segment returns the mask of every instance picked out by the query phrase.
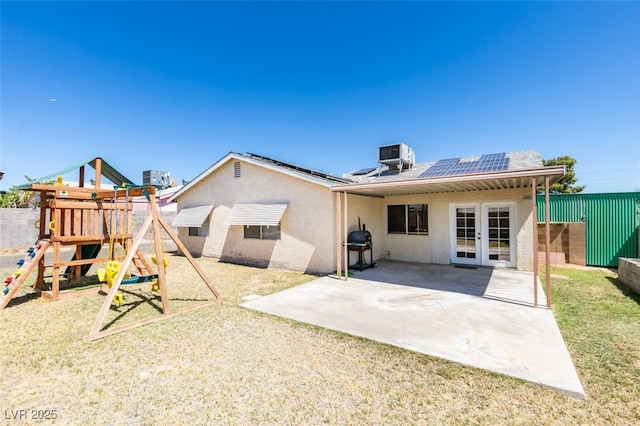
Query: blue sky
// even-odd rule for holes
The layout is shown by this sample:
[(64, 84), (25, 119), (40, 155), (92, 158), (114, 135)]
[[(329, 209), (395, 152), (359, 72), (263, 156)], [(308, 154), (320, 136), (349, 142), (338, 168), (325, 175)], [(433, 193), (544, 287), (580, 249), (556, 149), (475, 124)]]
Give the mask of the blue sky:
[(1, 2), (1, 121), (0, 170), (5, 172), (0, 189), (25, 182), (24, 175), (37, 178), (99, 155), (131, 179), (141, 183), (143, 170), (168, 170), (177, 181), (190, 180), (230, 151), (255, 153), (334, 174), (377, 164), (377, 146), (402, 141), (413, 148), (418, 162), (470, 155), (536, 149), (544, 159), (568, 154), (578, 160), (577, 176), (588, 192), (640, 191), (640, 2), (367, 3), (79, 2)]

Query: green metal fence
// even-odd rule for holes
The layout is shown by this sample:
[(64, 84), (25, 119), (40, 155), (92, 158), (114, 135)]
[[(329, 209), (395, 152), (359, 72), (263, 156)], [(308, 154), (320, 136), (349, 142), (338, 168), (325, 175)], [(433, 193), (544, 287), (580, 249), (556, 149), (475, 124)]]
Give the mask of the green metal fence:
[[(610, 267), (617, 267), (619, 257), (639, 258), (640, 192), (625, 193), (569, 194), (558, 194), (550, 195), (550, 222), (586, 222), (586, 265)], [(544, 223), (544, 195), (537, 195), (537, 213), (539, 222)]]

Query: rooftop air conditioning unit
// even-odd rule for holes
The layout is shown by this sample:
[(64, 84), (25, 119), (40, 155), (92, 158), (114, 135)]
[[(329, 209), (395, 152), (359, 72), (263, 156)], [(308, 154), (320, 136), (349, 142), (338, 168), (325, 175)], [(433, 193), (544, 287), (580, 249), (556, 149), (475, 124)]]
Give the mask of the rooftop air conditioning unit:
[(415, 154), (412, 149), (402, 142), (398, 144), (388, 145), (379, 147), (379, 163), (386, 165), (391, 169), (411, 168), (415, 163)]
[(155, 186), (159, 188), (163, 189), (167, 188), (171, 186), (171, 180), (169, 172), (152, 170), (143, 171), (143, 186)]

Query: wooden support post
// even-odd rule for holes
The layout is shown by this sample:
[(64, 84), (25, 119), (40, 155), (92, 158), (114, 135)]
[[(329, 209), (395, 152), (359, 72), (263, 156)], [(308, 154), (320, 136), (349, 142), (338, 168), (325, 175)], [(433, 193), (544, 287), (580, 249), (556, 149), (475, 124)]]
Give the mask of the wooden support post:
[(160, 231), (158, 210), (157, 207), (157, 202), (155, 194), (150, 194), (150, 198), (149, 201), (151, 213), (154, 238), (155, 252), (158, 275), (158, 282), (160, 286), (163, 313), (169, 313), (170, 309), (167, 287), (164, 260), (164, 254), (162, 250), (162, 237)]
[(348, 255), (349, 255), (347, 243), (348, 241), (348, 237), (347, 233), (348, 227), (348, 218), (347, 214), (348, 204), (347, 193), (345, 190), (344, 195), (344, 221), (343, 225), (344, 229), (343, 242), (344, 240), (343, 249), (344, 262), (345, 266), (344, 268), (345, 272), (345, 280), (348, 280), (349, 258)]
[(342, 264), (341, 259), (342, 255), (341, 246), (341, 208), (341, 199), (340, 192), (335, 192), (336, 213), (335, 222), (336, 253), (336, 265), (337, 275), (338, 279), (342, 279)]
[(60, 255), (61, 245), (59, 238), (62, 230), (62, 217), (60, 209), (54, 209), (54, 220), (52, 233), (54, 238), (53, 247), (52, 289), (52, 300), (58, 300), (59, 294)]
[(37, 277), (35, 282), (33, 285), (33, 289), (37, 289), (42, 290), (44, 289), (44, 279), (45, 261), (45, 257), (44, 255), (39, 259), (38, 264), (38, 268)]
[(545, 176), (545, 244), (546, 276), (546, 293), (547, 307), (550, 308), (551, 306), (551, 276), (550, 253), (550, 212), (549, 187), (550, 185), (549, 176)]
[(83, 164), (79, 169), (79, 187), (82, 188), (84, 187), (85, 179), (85, 167)]
[[(81, 272), (82, 266), (80, 265), (75, 265), (74, 268), (74, 281), (76, 284), (80, 283), (82, 274)], [(78, 244), (77, 243), (76, 248), (75, 258), (79, 260), (80, 259), (82, 259), (82, 245)]]
[[(40, 204), (39, 227), (39, 233), (38, 240), (42, 240), (45, 236), (47, 227), (48, 226), (46, 220), (47, 207), (46, 192), (44, 191), (40, 191)], [(40, 289), (44, 289), (44, 280), (45, 260), (44, 256), (39, 260), (37, 276), (34, 284), (34, 288)]]
[(192, 266), (211, 291), (216, 298), (220, 298), (219, 294), (206, 275), (195, 261), (188, 250), (181, 241), (161, 215), (157, 215), (160, 224), (172, 240), (187, 259)]
[[(73, 209), (72, 212), (72, 217), (73, 223), (72, 228), (72, 232), (74, 236), (82, 236), (84, 231), (83, 226), (83, 218), (84, 214), (81, 209)], [(76, 265), (73, 272), (74, 278), (74, 282), (77, 284), (81, 282), (81, 275), (82, 277), (81, 269), (82, 269), (81, 265)], [(76, 259), (82, 259), (82, 245), (76, 245)]]
[(125, 258), (118, 274), (116, 277), (114, 282), (109, 291), (96, 320), (90, 334), (91, 335), (97, 334), (100, 330), (103, 324), (114, 297), (120, 287), (128, 268), (128, 267), (141, 243), (145, 233), (146, 233), (151, 225), (152, 217), (150, 214), (145, 220), (141, 228), (132, 245), (131, 249)]
[[(110, 289), (89, 335), (84, 340), (92, 341), (103, 337), (168, 318), (182, 312), (186, 312), (200, 307), (207, 306), (220, 300), (220, 296), (200, 267), (195, 262), (187, 249), (178, 238), (169, 225), (158, 212), (155, 195), (151, 186), (150, 195), (150, 213), (145, 220), (128, 250), (113, 284)], [(113, 327), (106, 330), (101, 330), (113, 299), (122, 284), (125, 274), (136, 255), (149, 272), (151, 267), (144, 258), (139, 249), (142, 241), (151, 226), (153, 227), (158, 276), (161, 292), (163, 314), (157, 317), (144, 319), (118, 327)], [(162, 227), (169, 236), (173, 240), (217, 299), (175, 312), (169, 312), (169, 303), (164, 262), (161, 241), (160, 227)]]
[(531, 179), (532, 189), (532, 204), (533, 238), (533, 280), (534, 302), (534, 307), (538, 307), (538, 268), (539, 264), (538, 261), (538, 228), (537, 221), (538, 223), (537, 214), (537, 181), (535, 177)]
[(101, 171), (102, 165), (102, 159), (98, 157), (95, 161), (95, 185), (94, 185), (96, 189), (100, 189), (101, 187), (101, 179), (102, 169)]

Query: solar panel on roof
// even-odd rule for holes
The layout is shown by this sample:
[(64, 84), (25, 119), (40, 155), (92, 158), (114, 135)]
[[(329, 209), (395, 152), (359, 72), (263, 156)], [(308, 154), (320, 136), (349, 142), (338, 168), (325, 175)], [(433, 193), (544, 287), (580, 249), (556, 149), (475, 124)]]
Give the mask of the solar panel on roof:
[(506, 156), (506, 153), (498, 153), (496, 154), (490, 154), (481, 156), (479, 160), (473, 161), (461, 161), (461, 158), (456, 158), (440, 160), (420, 175), (421, 178), (428, 177), (448, 176), (466, 174), (508, 170), (509, 160)]
[(366, 168), (360, 169), (350, 174), (354, 176), (365, 175), (377, 169), (376, 167), (372, 167), (370, 168)]

